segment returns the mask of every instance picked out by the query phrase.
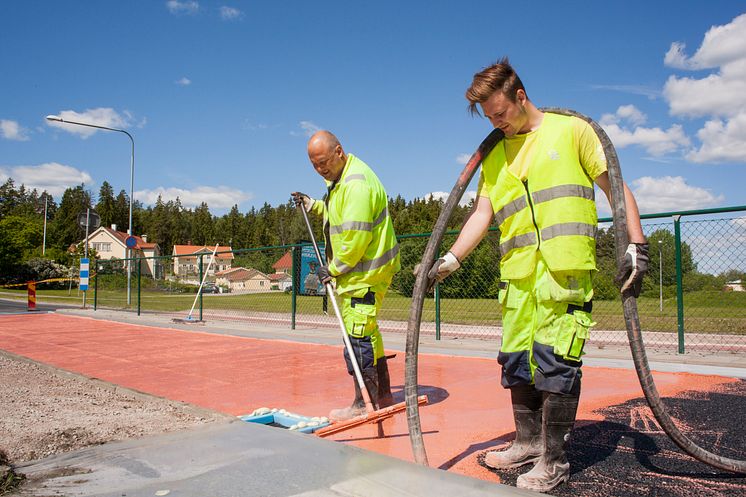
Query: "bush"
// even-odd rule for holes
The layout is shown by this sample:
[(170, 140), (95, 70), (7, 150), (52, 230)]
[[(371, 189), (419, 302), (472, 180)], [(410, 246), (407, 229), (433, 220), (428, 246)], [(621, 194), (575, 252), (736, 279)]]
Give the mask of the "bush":
[[(19, 273), (19, 282), (30, 281), (41, 281), (45, 280), (66, 278), (70, 275), (70, 271), (67, 267), (45, 258), (32, 258), (25, 262), (21, 267)], [(66, 287), (66, 282), (62, 281), (44, 283), (44, 288), (49, 289), (60, 289)]]

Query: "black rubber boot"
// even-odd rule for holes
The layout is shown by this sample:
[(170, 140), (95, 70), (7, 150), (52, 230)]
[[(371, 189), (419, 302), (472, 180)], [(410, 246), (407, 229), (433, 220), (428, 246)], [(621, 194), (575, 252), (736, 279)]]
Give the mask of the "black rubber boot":
[(378, 359), (376, 366), (378, 378), (378, 399), (379, 409), (393, 405), (394, 403), (390, 385), (390, 377), (387, 365), (387, 359), (385, 356)]
[(540, 458), (544, 451), (542, 432), (542, 405), (543, 397), (541, 392), (537, 391), (533, 385), (523, 384), (511, 388), (511, 393), (513, 412), (516, 431), (516, 437), (513, 443), (507, 450), (486, 452), (484, 461), (486, 465), (495, 469), (510, 469), (537, 462)]
[(565, 447), (575, 422), (580, 391), (579, 382), (576, 391), (570, 394), (545, 393), (543, 407), (544, 411), (543, 430), (545, 449), (544, 453), (531, 471), (518, 477), (516, 487), (539, 492), (548, 492), (570, 478), (570, 465), (566, 456)]

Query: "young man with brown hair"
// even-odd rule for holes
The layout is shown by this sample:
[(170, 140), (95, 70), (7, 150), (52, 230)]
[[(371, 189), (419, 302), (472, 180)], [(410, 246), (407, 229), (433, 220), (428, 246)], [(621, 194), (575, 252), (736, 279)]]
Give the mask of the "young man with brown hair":
[[(591, 317), (597, 219), (594, 195), (594, 181), (611, 201), (611, 189), (604, 154), (598, 137), (588, 123), (576, 117), (542, 112), (529, 100), (524, 85), (506, 57), (476, 74), (466, 94), (472, 114), (479, 114), (479, 107), (492, 126), (505, 132), (505, 138), (483, 159), (475, 207), (450, 251), (435, 262), (429, 274), (440, 281), (457, 269), (483, 238), (494, 218), (500, 229), (501, 275), (499, 300), (502, 307), (503, 336), (498, 361), (502, 368), (502, 387), (510, 389), (517, 437), (509, 450), (487, 452), (484, 463), (498, 470), (534, 463), (533, 469), (519, 477), (516, 486), (545, 493), (568, 479), (571, 470), (564, 450), (575, 420), (581, 385), (582, 350), (592, 324)], [(641, 280), (647, 268), (647, 248), (635, 199), (625, 183), (624, 187), (629, 239), (626, 268), (618, 277), (624, 291), (630, 290), (639, 295)]]

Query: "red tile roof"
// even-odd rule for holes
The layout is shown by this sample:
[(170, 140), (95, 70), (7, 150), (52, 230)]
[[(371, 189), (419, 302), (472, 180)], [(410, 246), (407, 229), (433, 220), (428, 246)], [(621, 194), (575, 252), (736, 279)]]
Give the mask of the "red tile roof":
[[(198, 255), (201, 253), (213, 254), (212, 253), (216, 246), (212, 246), (180, 245), (174, 245), (173, 250), (173, 256), (181, 256)], [(234, 259), (231, 246), (219, 246), (216, 255), (216, 259)]]
[[(140, 236), (133, 235), (137, 242), (135, 249), (146, 250), (152, 250), (158, 245), (155, 243), (145, 242)], [(126, 240), (129, 235), (127, 233), (114, 230), (108, 227), (101, 227), (112, 236), (117, 239), (124, 245)]]
[(290, 251), (288, 251), (279, 259), (274, 263), (272, 267), (277, 271), (282, 271), (285, 269), (290, 269), (292, 266), (292, 256)]
[(226, 278), (229, 282), (240, 281), (245, 281), (254, 278), (258, 276), (267, 280), (268, 276), (260, 271), (252, 268), (248, 268), (238, 267), (216, 273), (215, 277)]

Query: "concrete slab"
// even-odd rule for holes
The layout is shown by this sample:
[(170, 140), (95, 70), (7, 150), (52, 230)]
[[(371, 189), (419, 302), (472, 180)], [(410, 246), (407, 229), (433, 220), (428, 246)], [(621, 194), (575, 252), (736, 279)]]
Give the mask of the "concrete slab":
[(454, 497), (535, 496), (539, 494), (408, 463), (386, 456), (302, 434), (251, 423), (232, 422), (189, 431), (93, 447), (22, 465), (17, 469), (28, 476), (30, 482), (23, 490), (28, 495), (46, 496), (59, 494), (84, 497), (149, 497), (166, 495), (184, 497), (234, 497), (238, 495), (272, 497), (386, 497), (403, 496)]

